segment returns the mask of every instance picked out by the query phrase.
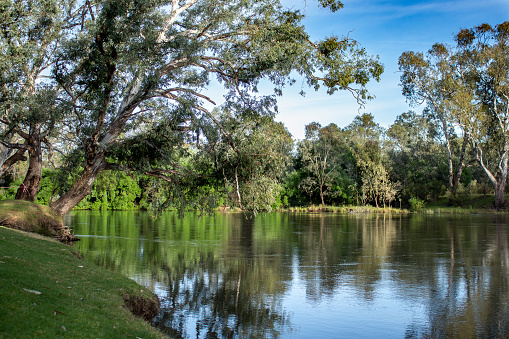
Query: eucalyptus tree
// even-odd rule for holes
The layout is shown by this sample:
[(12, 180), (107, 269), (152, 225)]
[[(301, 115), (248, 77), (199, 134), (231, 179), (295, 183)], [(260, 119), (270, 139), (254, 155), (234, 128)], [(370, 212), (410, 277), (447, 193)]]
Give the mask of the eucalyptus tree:
[[(454, 113), (461, 126), (469, 138), (477, 161), (482, 169), (489, 179), (495, 191), (495, 207), (499, 208), (505, 205), (505, 190), (508, 172), (509, 142), (509, 20), (494, 27), (487, 24), (483, 24), (472, 29), (462, 29), (455, 37), (457, 43), (456, 52), (456, 59), (459, 89), (451, 101)], [(495, 162), (488, 161), (490, 152), (494, 157)]]
[(404, 52), (399, 59), (399, 68), (402, 73), (401, 78), (402, 93), (414, 107), (425, 103), (424, 115), (430, 123), (437, 125), (439, 133), (437, 137), (443, 140), (447, 153), (447, 165), (449, 170), (448, 179), (449, 190), (454, 194), (460, 181), (462, 172), (465, 166), (465, 156), (468, 144), (467, 134), (463, 133), (460, 149), (455, 152), (453, 145), (456, 135), (455, 131), (456, 121), (448, 101), (454, 96), (458, 89), (455, 79), (455, 67), (454, 56), (445, 45), (436, 43), (426, 54), (419, 52)]
[(386, 202), (391, 203), (395, 198), (397, 191), (397, 185), (391, 181), (389, 176), (390, 170), (390, 166), (382, 149), (382, 143), (385, 132), (383, 128), (375, 121), (373, 115), (369, 113), (365, 113), (356, 116), (352, 122), (344, 128), (344, 132), (355, 162), (357, 177), (357, 190), (361, 193), (362, 203), (370, 202), (374, 202), (377, 208), (380, 201), (385, 205)]
[(369, 140), (358, 146), (356, 150), (356, 161), (360, 174), (362, 182), (360, 189), (363, 203), (370, 202), (374, 202), (376, 207), (379, 208), (379, 203), (383, 203), (384, 207), (387, 202), (390, 206), (390, 203), (395, 200), (397, 192), (397, 185), (390, 180), (389, 175), (388, 167), (383, 158), (384, 156), (379, 142)]
[(437, 198), (444, 193), (444, 184), (447, 180), (448, 173), (446, 163), (447, 156), (441, 144), (437, 142), (435, 125), (431, 123), (423, 115), (410, 111), (397, 116), (396, 120), (387, 130), (384, 148), (391, 164), (390, 176), (392, 180), (400, 184), (400, 198), (406, 200), (415, 197), (425, 200)]
[(348, 140), (353, 144), (364, 143), (367, 141), (379, 141), (383, 134), (383, 128), (379, 124), (375, 122), (374, 117), (371, 113), (364, 113), (354, 117), (353, 121), (343, 129)]
[(260, 115), (256, 112), (245, 111), (235, 114), (231, 111), (225, 110), (219, 113), (215, 111), (220, 130), (216, 128), (205, 131), (207, 141), (200, 149), (202, 154), (209, 159), (215, 178), (224, 185), (224, 190), (227, 194), (228, 199), (227, 203), (249, 211), (270, 211), (277, 201), (282, 191), (282, 178), (290, 163), (290, 154), (293, 148), (293, 141), (291, 135), (281, 122), (275, 122), (272, 115)]
[(67, 109), (57, 100), (58, 88), (47, 79), (52, 63), (52, 58), (63, 37), (76, 23), (80, 9), (74, 1), (48, 0), (29, 0), (15, 1), (5, 0), (0, 3), (0, 51), (0, 79), (1, 141), (6, 150), (3, 154), (11, 156), (4, 157), (0, 171), (0, 175), (4, 173), (16, 162), (26, 160), (25, 153), (28, 152), (29, 163), (25, 178), (16, 195), (17, 199), (34, 201), (41, 181), (43, 156), (43, 150), (52, 150), (51, 137), (56, 135), (58, 125)]
[[(130, 1), (107, 0), (89, 4), (83, 30), (70, 37), (66, 46), (56, 60), (54, 74), (65, 92), (67, 101), (72, 103), (78, 126), (77, 135), (81, 145), (78, 153), (82, 170), (73, 183), (50, 207), (63, 216), (88, 194), (98, 173), (105, 169), (114, 167), (121, 168), (121, 164), (115, 162), (114, 151), (130, 147), (128, 140), (141, 133), (157, 138), (171, 140), (173, 135), (181, 135), (197, 143), (204, 129), (213, 124), (228, 140), (228, 133), (210, 111), (217, 104), (205, 91), (213, 77), (225, 89), (225, 108), (234, 112), (248, 110), (262, 114), (275, 111), (275, 96), (261, 97), (256, 96), (261, 79), (266, 79), (274, 86), (275, 94), (281, 94), (284, 86), (293, 83), (292, 74), (301, 75), (312, 88), (326, 87), (328, 93), (344, 90), (351, 91), (360, 103), (370, 98), (366, 85), (372, 79), (378, 80), (384, 67), (349, 37), (329, 37), (313, 43), (301, 23), (303, 16), (300, 12), (284, 9), (277, 0), (218, 0), (154, 1), (150, 0)], [(165, 148), (151, 147), (149, 143), (138, 140), (146, 146), (143, 150), (159, 156), (159, 175), (167, 178), (179, 175), (178, 169), (166, 154), (182, 147), (182, 143), (166, 143)], [(334, 11), (343, 5), (338, 1), (320, 1), (320, 5)], [(162, 103), (166, 109), (152, 109), (158, 103)]]
[(322, 205), (325, 205), (325, 196), (335, 197), (342, 193), (338, 184), (338, 180), (341, 176), (341, 163), (340, 158), (342, 154), (340, 147), (342, 139), (341, 134), (341, 129), (334, 124), (323, 127), (318, 122), (314, 122), (305, 126), (306, 132), (306, 139), (300, 142), (298, 146), (298, 150), (302, 165), (302, 170), (307, 174), (300, 184), (301, 189), (311, 196), (314, 192), (318, 191), (320, 199)]
[(447, 140), (449, 160), (449, 180), (451, 188), (457, 186), (465, 164), (466, 142), (470, 144), (478, 163), (491, 182), (495, 192), (495, 205), (498, 209), (506, 203), (504, 195), (508, 171), (509, 141), (509, 88), (508, 84), (509, 64), (509, 21), (493, 27), (486, 23), (471, 29), (463, 29), (455, 36), (456, 46), (448, 47), (442, 44), (435, 44), (429, 54), (436, 58), (425, 59), (421, 53), (406, 52), (400, 58), (400, 67), (403, 71), (402, 80), (405, 95), (413, 100), (421, 98), (427, 101), (430, 109), (438, 107), (447, 114), (447, 121), (442, 132), (451, 131), (448, 135), (452, 134), (455, 127), (459, 127), (463, 134), (463, 140), (458, 157), (454, 179), (452, 175), (452, 148)]

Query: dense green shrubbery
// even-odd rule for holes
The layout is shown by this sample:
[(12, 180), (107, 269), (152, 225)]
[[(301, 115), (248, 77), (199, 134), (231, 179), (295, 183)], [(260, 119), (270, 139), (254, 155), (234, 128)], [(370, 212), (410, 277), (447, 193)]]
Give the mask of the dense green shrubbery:
[(421, 199), (417, 197), (413, 197), (409, 199), (409, 203), (411, 207), (412, 210), (417, 211), (421, 210), (425, 205), (425, 202)]
[(76, 208), (79, 209), (102, 210), (131, 210), (139, 207), (139, 203), (141, 199), (142, 189), (140, 188), (138, 178), (134, 177), (122, 172), (114, 171), (105, 171), (99, 175), (94, 184), (91, 194), (85, 199), (81, 201)]

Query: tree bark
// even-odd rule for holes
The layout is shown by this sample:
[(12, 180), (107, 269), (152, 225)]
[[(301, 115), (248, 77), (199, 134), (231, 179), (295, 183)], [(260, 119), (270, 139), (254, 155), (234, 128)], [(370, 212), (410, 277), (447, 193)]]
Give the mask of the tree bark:
[(22, 148), (20, 148), (12, 155), (3, 162), (0, 168), (0, 177), (4, 175), (9, 169), (12, 166), (19, 161), (26, 161), (27, 159), (25, 155), (26, 149)]
[(508, 168), (509, 144), (506, 144), (498, 167), (498, 174), (496, 178), (484, 163), (483, 158), (482, 149), (478, 145), (474, 144), (475, 155), (478, 162), (480, 166), (488, 177), (494, 188), (495, 194), (495, 200), (494, 207), (499, 209), (505, 206), (505, 189), (507, 180)]
[(35, 202), (42, 178), (42, 147), (40, 137), (40, 135), (36, 133), (35, 135), (31, 135), (27, 141), (29, 145), (28, 151), (29, 155), (29, 166), (24, 180), (18, 189), (15, 198), (17, 200), (24, 200), (32, 202)]
[(61, 216), (63, 216), (73, 209), (74, 207), (90, 193), (97, 175), (103, 170), (105, 169), (107, 164), (102, 154), (95, 157), (88, 162), (79, 179), (75, 181), (71, 188), (54, 202), (49, 206), (53, 211)]
[(505, 205), (505, 181), (504, 183), (500, 183), (495, 189), (495, 202), (494, 204), (495, 208), (499, 209), (504, 207)]
[(463, 139), (459, 160), (454, 179), (452, 189), (453, 194), (455, 194), (460, 182), (463, 169), (465, 168), (464, 157), (466, 152), (466, 148), (468, 143), (468, 136), (465, 132), (463, 138)]

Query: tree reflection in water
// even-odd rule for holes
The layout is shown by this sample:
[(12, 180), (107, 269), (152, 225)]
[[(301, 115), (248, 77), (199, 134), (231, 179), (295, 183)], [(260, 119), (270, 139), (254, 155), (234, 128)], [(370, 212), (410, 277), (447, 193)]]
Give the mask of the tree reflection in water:
[(435, 274), (423, 276), (422, 284), (427, 285), (429, 324), (420, 329), (423, 335), (419, 335), (418, 326), (410, 325), (407, 331), (407, 337), (424, 337), (443, 338), (447, 337), (462, 338), (495, 338), (506, 337), (509, 333), (509, 257), (507, 231), (507, 217), (498, 215), (493, 217), (495, 226), (495, 231), (493, 235), (475, 243), (465, 240), (465, 234), (458, 232), (458, 228), (449, 228), (450, 245), (448, 261), (442, 261), (436, 265)]
[[(188, 270), (180, 280), (172, 282), (165, 292), (162, 305), (163, 311), (154, 321), (155, 326), (163, 329), (166, 333), (175, 338), (195, 337), (200, 338), (276, 338), (289, 324), (285, 313), (277, 302), (277, 298), (271, 298), (267, 296), (253, 295), (242, 279), (242, 272), (246, 272), (252, 268), (248, 263), (237, 268), (231, 268), (226, 272), (209, 272)], [(194, 336), (188, 333), (190, 329), (195, 330)], [(194, 328), (191, 323), (190, 319), (196, 322)]]
[[(175, 338), (277, 338), (281, 332), (288, 332), (289, 326), (288, 316), (281, 307), (280, 296), (273, 295), (270, 278), (264, 270), (263, 256), (257, 255), (255, 262), (253, 251), (253, 219), (240, 217), (235, 220), (238, 227), (235, 227), (228, 242), (233, 251), (225, 251), (222, 258), (202, 253), (197, 264), (187, 268), (184, 261), (177, 267), (168, 267), (168, 276), (177, 278), (171, 280), (162, 297), (162, 313), (154, 319), (154, 325)], [(195, 331), (192, 336), (189, 330)], [(192, 327), (190, 322), (196, 322)]]
[(326, 337), (453, 337), (457, 338), (502, 337), (509, 335), (509, 248), (507, 234), (508, 217), (504, 215), (488, 216), (445, 216), (420, 214), (400, 216), (377, 214), (339, 215), (335, 214), (275, 213), (248, 218), (240, 214), (219, 214), (212, 218), (189, 215), (182, 221), (171, 214), (165, 214), (161, 219), (153, 220), (143, 213), (111, 213), (75, 212), (66, 223), (73, 226), (77, 234), (87, 235), (76, 245), (87, 259), (128, 275), (157, 292), (163, 303), (163, 312), (154, 319), (154, 324), (175, 338), (304, 338), (310, 335)]

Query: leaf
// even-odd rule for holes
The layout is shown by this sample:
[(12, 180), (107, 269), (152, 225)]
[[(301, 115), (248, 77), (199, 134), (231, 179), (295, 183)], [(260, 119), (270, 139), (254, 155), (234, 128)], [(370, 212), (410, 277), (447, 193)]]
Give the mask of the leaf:
[(24, 291), (38, 295), (40, 295), (43, 293), (35, 290), (33, 290), (27, 289), (23, 288)]

